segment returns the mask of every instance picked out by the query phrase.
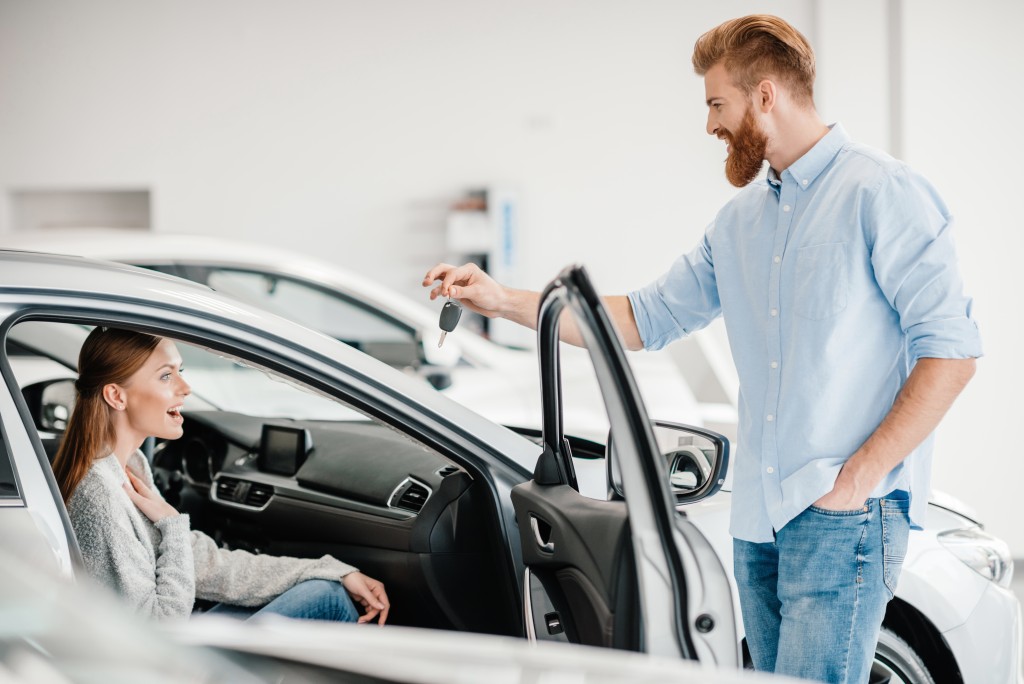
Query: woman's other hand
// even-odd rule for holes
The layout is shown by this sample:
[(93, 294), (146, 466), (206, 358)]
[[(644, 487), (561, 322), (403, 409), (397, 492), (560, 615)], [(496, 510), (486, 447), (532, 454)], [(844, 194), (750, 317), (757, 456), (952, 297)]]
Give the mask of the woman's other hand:
[(124, 485), (125, 490), (132, 501), (137, 507), (151, 522), (156, 523), (167, 517), (178, 515), (178, 511), (164, 500), (154, 491), (145, 484), (143, 480), (129, 469), (125, 469), (129, 479)]
[(355, 601), (363, 607), (364, 613), (358, 620), (359, 623), (367, 623), (375, 620), (381, 625), (385, 624), (390, 608), (390, 604), (383, 583), (367, 576), (360, 572), (356, 571), (343, 576), (341, 581), (343, 585)]

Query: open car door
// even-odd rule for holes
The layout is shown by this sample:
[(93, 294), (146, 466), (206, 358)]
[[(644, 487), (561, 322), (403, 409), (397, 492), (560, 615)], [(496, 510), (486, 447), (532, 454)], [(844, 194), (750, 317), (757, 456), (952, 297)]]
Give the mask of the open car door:
[[(676, 506), (710, 495), (720, 488), (729, 453), (726, 438), (700, 429), (677, 426), (658, 428), (676, 441), (667, 450), (663, 433), (656, 437), (627, 362), (621, 340), (582, 266), (567, 267), (543, 292), (538, 317), (538, 334), (543, 401), (543, 449), (532, 480), (511, 490), (525, 562), (524, 608), (528, 637), (541, 640), (558, 640), (679, 657), (736, 668), (742, 665), (728, 578), (716, 553)], [(611, 426), (607, 455), (616, 477), (608, 500), (590, 499), (579, 494), (569, 446), (563, 432), (559, 347), (559, 323), (562, 312), (570, 311), (591, 356)]]

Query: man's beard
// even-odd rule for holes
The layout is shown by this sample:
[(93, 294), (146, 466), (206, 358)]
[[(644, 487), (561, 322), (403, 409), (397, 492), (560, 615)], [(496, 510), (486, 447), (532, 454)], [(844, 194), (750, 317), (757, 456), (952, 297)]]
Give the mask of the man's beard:
[(752, 109), (748, 108), (738, 129), (733, 133), (727, 130), (723, 131), (728, 140), (730, 147), (730, 151), (726, 161), (726, 175), (729, 182), (736, 187), (744, 187), (753, 181), (759, 174), (766, 156), (766, 152), (768, 141), (767, 135), (759, 128), (752, 114)]

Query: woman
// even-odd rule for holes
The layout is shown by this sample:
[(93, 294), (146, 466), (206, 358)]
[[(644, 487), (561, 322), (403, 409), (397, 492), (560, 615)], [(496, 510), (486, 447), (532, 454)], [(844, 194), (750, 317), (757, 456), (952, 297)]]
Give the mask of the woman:
[[(385, 623), (390, 606), (382, 583), (327, 555), (315, 560), (260, 555), (222, 549), (207, 535), (189, 529), (189, 517), (170, 506), (155, 489), (149, 464), (138, 448), (148, 436), (174, 440), (183, 434), (181, 410), (191, 388), (182, 377), (181, 358), (172, 340), (125, 330), (98, 327), (89, 334), (80, 352), (76, 403), (54, 463), (54, 471), (89, 572), (129, 600), (142, 613), (158, 618), (189, 616), (196, 598), (221, 602), (214, 609), (243, 615), (270, 612), (295, 617)], [(352, 601), (360, 602), (365, 614), (360, 616)]]

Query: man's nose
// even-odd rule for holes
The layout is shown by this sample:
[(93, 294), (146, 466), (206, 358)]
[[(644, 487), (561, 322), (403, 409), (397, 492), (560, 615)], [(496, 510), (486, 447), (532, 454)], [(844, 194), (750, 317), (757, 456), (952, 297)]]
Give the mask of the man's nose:
[(706, 132), (710, 135), (717, 136), (718, 127), (718, 123), (714, 119), (712, 111), (709, 111), (707, 121), (706, 128)]

